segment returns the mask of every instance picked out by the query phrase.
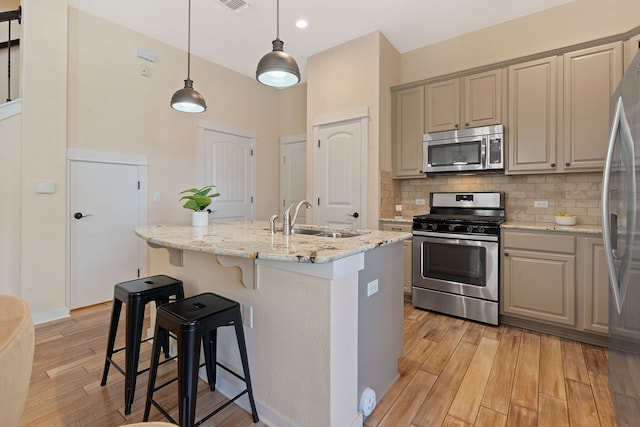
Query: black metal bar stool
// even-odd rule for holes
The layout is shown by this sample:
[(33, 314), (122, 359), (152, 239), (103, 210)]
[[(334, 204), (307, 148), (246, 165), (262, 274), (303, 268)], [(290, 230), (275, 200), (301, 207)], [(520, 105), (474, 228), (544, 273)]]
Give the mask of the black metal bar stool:
[[(177, 380), (178, 386), (179, 425), (183, 427), (197, 426), (222, 410), (246, 393), (250, 403), (254, 423), (259, 421), (252, 390), (240, 305), (234, 301), (212, 293), (204, 293), (175, 302), (163, 305), (158, 308), (156, 317), (155, 336), (165, 339), (170, 333), (176, 337), (178, 349), (178, 376), (156, 387), (155, 383), (159, 362), (161, 340), (154, 341), (153, 346), (146, 403), (143, 421), (148, 421), (152, 403), (171, 422), (177, 423), (153, 398), (154, 392)], [(198, 377), (198, 371), (201, 366), (206, 366), (208, 381), (211, 391), (215, 390), (216, 376), (216, 365), (245, 382), (246, 388), (234, 397), (220, 406), (200, 420), (195, 422)], [(219, 363), (216, 358), (217, 342), (217, 327), (234, 326), (237, 342), (242, 363), (244, 377)], [(202, 340), (205, 362), (200, 365), (200, 344)]]
[[(105, 386), (110, 366), (112, 365), (125, 376), (125, 415), (130, 414), (135, 392), (137, 376), (149, 369), (138, 371), (138, 365), (141, 342), (146, 342), (154, 337), (141, 340), (144, 319), (145, 307), (149, 302), (155, 301), (157, 307), (168, 302), (172, 299), (184, 299), (183, 282), (165, 275), (150, 276), (116, 284), (114, 288), (114, 296), (106, 354), (101, 386)], [(121, 310), (122, 303), (126, 304), (126, 336), (125, 347), (114, 349), (115, 342)], [(112, 358), (114, 354), (125, 349), (125, 366), (123, 370)], [(167, 336), (159, 338), (166, 357), (169, 357), (169, 341)]]

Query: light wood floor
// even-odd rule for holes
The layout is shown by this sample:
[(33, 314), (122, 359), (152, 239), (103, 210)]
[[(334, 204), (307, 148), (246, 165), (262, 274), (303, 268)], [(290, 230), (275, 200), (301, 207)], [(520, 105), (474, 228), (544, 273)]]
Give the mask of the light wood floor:
[[(607, 355), (605, 349), (507, 326), (493, 327), (416, 309), (405, 304), (405, 353), (399, 362), (400, 378), (365, 421), (365, 427), (384, 426), (402, 427), (437, 426), (616, 426), (614, 413), (607, 385)], [(71, 318), (36, 326), (36, 350), (30, 391), (21, 426), (87, 426), (110, 427), (142, 421), (147, 374), (140, 375), (132, 414), (124, 416), (123, 395), (124, 377), (112, 368), (107, 386), (100, 386), (111, 304), (100, 305), (73, 311)], [(251, 415), (234, 404), (206, 422), (202, 426), (264, 426), (264, 423), (252, 424)], [(210, 393), (201, 381), (198, 415), (206, 413), (226, 398), (216, 392)], [(170, 386), (155, 394), (176, 415), (176, 390)], [(150, 345), (142, 345), (141, 366), (148, 365)], [(160, 376), (174, 376), (170, 363), (161, 367)], [(163, 420), (157, 409), (152, 409), (151, 420)], [(120, 328), (117, 345), (123, 345), (124, 331)]]
[(400, 378), (365, 421), (365, 427), (384, 426), (486, 426), (490, 427), (507, 426), (577, 426), (617, 426), (608, 387), (607, 356), (606, 349), (507, 326), (493, 327), (416, 309), (405, 303), (404, 354), (399, 363)]

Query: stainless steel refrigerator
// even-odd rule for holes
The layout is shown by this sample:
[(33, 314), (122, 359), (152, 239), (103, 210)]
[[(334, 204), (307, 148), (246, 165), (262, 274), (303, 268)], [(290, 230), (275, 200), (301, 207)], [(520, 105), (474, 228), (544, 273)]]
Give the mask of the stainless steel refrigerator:
[(637, 54), (611, 99), (611, 131), (606, 162), (603, 175), (602, 218), (603, 235), (610, 287), (609, 296), (609, 386), (620, 426), (637, 426), (640, 420), (640, 228), (639, 211), (640, 167), (640, 54)]

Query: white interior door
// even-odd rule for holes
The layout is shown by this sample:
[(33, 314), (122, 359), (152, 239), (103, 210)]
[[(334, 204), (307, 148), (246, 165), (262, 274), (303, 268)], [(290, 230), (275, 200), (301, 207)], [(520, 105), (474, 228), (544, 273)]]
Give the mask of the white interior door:
[(204, 134), (204, 155), (203, 180), (202, 185), (215, 185), (220, 196), (216, 198), (210, 207), (212, 211), (211, 219), (230, 219), (234, 218), (245, 219), (255, 219), (255, 203), (254, 199), (255, 185), (255, 139), (223, 132), (205, 129)]
[(314, 146), (314, 181), (313, 222), (322, 225), (361, 228), (361, 224), (366, 224), (366, 212), (362, 212), (366, 204), (366, 164), (367, 160), (366, 141), (366, 120), (358, 119), (314, 126), (315, 141)]
[[(280, 147), (281, 153), (280, 160), (281, 164), (280, 169), (280, 192), (282, 200), (280, 210), (282, 216), (289, 205), (303, 200), (307, 197), (306, 190), (306, 169), (307, 144), (305, 134), (297, 137), (282, 138)], [(300, 209), (296, 223), (301, 224), (306, 223), (306, 209)]]
[(145, 197), (140, 190), (139, 166), (135, 165), (92, 162), (86, 161), (70, 161), (69, 177), (70, 185), (69, 197), (70, 269), (70, 305), (72, 309), (112, 300), (114, 284), (139, 277), (141, 261), (139, 254), (141, 242), (134, 232), (134, 228), (140, 224), (141, 216), (140, 199)]

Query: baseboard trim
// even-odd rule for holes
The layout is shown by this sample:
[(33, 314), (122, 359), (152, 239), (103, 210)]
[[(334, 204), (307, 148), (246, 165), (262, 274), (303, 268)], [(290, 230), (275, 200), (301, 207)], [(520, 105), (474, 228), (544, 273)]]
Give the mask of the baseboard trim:
[(33, 323), (36, 325), (71, 316), (68, 308), (62, 308), (60, 309), (44, 313), (40, 313), (32, 316)]

